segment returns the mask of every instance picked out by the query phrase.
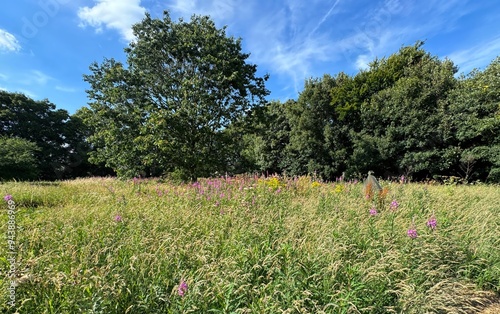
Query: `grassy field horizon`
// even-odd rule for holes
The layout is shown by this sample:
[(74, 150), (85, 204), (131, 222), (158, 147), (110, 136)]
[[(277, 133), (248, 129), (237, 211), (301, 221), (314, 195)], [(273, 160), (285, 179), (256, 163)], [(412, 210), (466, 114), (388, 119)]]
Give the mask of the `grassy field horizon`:
[(3, 201), (0, 222), (1, 311), (5, 313), (169, 313), (482, 313), (498, 305), (500, 292), (500, 190), (498, 185), (443, 185), (382, 181), (382, 192), (366, 194), (362, 182), (321, 182), (309, 177), (299, 178), (241, 176), (204, 179), (194, 183), (183, 184), (153, 179), (120, 180), (113, 178), (93, 178), (54, 182), (3, 182), (0, 186)]

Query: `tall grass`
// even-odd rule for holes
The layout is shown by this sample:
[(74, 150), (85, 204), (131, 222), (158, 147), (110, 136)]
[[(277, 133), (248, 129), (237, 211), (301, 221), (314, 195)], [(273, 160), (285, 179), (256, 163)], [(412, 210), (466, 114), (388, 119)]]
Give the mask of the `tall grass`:
[[(9, 277), (6, 244), (0, 245), (1, 295), (2, 312), (37, 313), (476, 313), (497, 299), (500, 289), (500, 189), (496, 186), (442, 186), (382, 182), (383, 193), (365, 196), (362, 184), (353, 182), (321, 183), (308, 178), (276, 178), (238, 177), (209, 179), (192, 184), (176, 184), (151, 180), (82, 179), (51, 184), (7, 183), (0, 185), (0, 194), (11, 194), (17, 206), (17, 269), (16, 308), (7, 307)], [(0, 243), (6, 243), (7, 217), (2, 213)], [(430, 218), (436, 218), (436, 228), (426, 226)], [(417, 231), (414, 239), (408, 235), (409, 228)], [(181, 284), (187, 284), (187, 291), (178, 291)]]

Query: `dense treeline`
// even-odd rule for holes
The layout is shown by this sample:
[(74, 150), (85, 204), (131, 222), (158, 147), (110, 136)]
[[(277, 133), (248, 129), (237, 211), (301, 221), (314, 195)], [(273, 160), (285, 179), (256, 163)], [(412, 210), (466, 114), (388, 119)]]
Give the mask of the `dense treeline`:
[(419, 180), (447, 176), (456, 176), (467, 180), (500, 181), (500, 58), (495, 59), (484, 71), (474, 71), (467, 76), (455, 77), (457, 70), (450, 60), (441, 60), (425, 51), (420, 42), (412, 46), (404, 47), (390, 57), (373, 61), (368, 69), (351, 76), (341, 73), (334, 76), (326, 75), (321, 78), (307, 80), (297, 101), (271, 102), (255, 117), (248, 118), (257, 126), (254, 131), (245, 135), (246, 142), (245, 157), (252, 161), (258, 171), (285, 173), (290, 175), (315, 174), (330, 181), (343, 173), (349, 176), (359, 176), (371, 170), (384, 177), (404, 175)]
[(91, 149), (86, 139), (90, 131), (77, 115), (70, 116), (66, 110), (57, 109), (55, 105), (47, 100), (36, 101), (20, 93), (11, 93), (0, 90), (0, 179), (32, 180), (39, 179), (50, 180), (63, 179), (96, 174), (102, 174), (111, 173), (109, 169), (93, 165), (88, 162), (87, 154)]
[(173, 22), (166, 11), (162, 19), (152, 19), (149, 15), (132, 29), (137, 37), (125, 50), (128, 56), (126, 65), (111, 59), (90, 65), (91, 74), (83, 76), (89, 84), (89, 105), (71, 116), (48, 101), (35, 101), (21, 94), (0, 91), (0, 179), (57, 179), (116, 172), (121, 177), (166, 175), (185, 180), (225, 173), (259, 172), (293, 175), (314, 174), (326, 180), (333, 180), (338, 177), (359, 177), (370, 170), (383, 177), (403, 175), (418, 180), (456, 176), (468, 181), (500, 182), (500, 58), (494, 59), (486, 69), (457, 77), (457, 69), (451, 60), (442, 60), (424, 50), (422, 42), (402, 48), (391, 56), (373, 61), (368, 68), (352, 76), (344, 73), (308, 79), (298, 99), (284, 102), (263, 100), (269, 93), (265, 87), (266, 77), (256, 77), (256, 65), (246, 63), (249, 55), (241, 51), (241, 40), (226, 36), (225, 29), (217, 29), (210, 18), (195, 16), (189, 21)]

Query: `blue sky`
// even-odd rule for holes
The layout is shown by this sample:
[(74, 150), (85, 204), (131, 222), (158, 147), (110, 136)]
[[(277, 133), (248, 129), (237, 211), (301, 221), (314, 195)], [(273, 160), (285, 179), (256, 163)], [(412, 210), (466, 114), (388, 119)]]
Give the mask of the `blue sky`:
[(89, 66), (93, 61), (102, 62), (105, 57), (125, 61), (124, 49), (133, 38), (130, 26), (143, 18), (145, 12), (160, 18), (164, 10), (168, 10), (176, 21), (180, 16), (187, 20), (194, 14), (210, 15), (219, 27), (227, 25), (227, 34), (242, 38), (244, 51), (251, 53), (249, 61), (258, 65), (259, 75), (271, 74), (267, 86), (271, 93), (269, 99), (285, 100), (298, 97), (306, 78), (319, 77), (326, 73), (333, 75), (342, 71), (354, 75), (376, 57), (388, 56), (404, 45), (412, 45), (418, 40), (425, 40), (425, 50), (441, 58), (450, 58), (459, 68), (459, 72), (468, 73), (474, 68), (485, 68), (500, 52), (500, 6), (497, 0), (425, 0), (421, 1), (399, 0), (274, 0), (95, 0), (19, 0), (3, 2), (0, 12), (0, 88), (12, 92), (21, 92), (35, 99), (47, 99), (72, 113), (87, 103), (86, 90), (89, 86), (82, 79), (82, 74), (89, 74)]

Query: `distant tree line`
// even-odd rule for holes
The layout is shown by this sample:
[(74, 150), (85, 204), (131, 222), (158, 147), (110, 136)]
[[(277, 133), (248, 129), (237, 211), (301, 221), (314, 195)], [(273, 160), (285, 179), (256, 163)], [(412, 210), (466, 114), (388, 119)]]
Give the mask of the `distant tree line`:
[(451, 60), (441, 60), (425, 51), (421, 42), (405, 47), (387, 58), (373, 60), (368, 68), (352, 76), (342, 73), (307, 80), (298, 99), (284, 102), (264, 100), (269, 93), (265, 86), (266, 76), (258, 78), (255, 65), (247, 62), (249, 55), (241, 51), (241, 40), (226, 35), (225, 28), (218, 29), (209, 17), (193, 16), (190, 21), (172, 21), (167, 11), (161, 20), (147, 16), (132, 28), (137, 39), (125, 49), (128, 57), (126, 65), (111, 58), (90, 66), (91, 73), (83, 77), (89, 84), (89, 105), (70, 115), (47, 100), (35, 101), (22, 94), (0, 91), (0, 179), (61, 179), (93, 175), (116, 174), (121, 177), (146, 176), (165, 176), (185, 180), (227, 173), (233, 174), (251, 172), (293, 175), (313, 174), (329, 181), (339, 177), (359, 177), (371, 170), (383, 177), (404, 175), (419, 180), (454, 175), (468, 181), (500, 182), (500, 58), (496, 58), (486, 69), (457, 77), (457, 69)]
[(70, 116), (66, 110), (56, 109), (55, 105), (48, 100), (36, 101), (20, 93), (11, 93), (0, 90), (0, 180), (50, 180), (65, 179), (93, 175), (100, 175), (112, 173), (111, 169), (90, 164), (87, 155), (91, 148), (85, 139), (90, 135), (89, 130), (77, 115)]
[(468, 181), (475, 180), (500, 182), (500, 58), (496, 58), (484, 71), (475, 70), (466, 76), (455, 77), (457, 70), (450, 60), (440, 60), (422, 49), (422, 41), (412, 46), (404, 47), (388, 58), (374, 60), (367, 69), (352, 76), (341, 73), (334, 76), (326, 75), (320, 78), (306, 80), (303, 90), (298, 99), (285, 102), (270, 102), (265, 107), (256, 109), (248, 119), (253, 130), (244, 134), (243, 156), (248, 159), (257, 171), (295, 175), (315, 173), (325, 179), (331, 180), (343, 173), (349, 176), (359, 176), (371, 170), (384, 177), (404, 175), (418, 180), (438, 178), (444, 176), (456, 176)]

